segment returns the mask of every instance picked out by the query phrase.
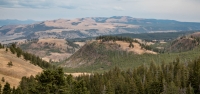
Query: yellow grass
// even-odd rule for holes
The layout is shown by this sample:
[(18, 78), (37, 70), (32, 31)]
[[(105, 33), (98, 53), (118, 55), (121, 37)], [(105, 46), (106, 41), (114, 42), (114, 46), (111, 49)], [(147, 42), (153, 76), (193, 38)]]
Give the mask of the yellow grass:
[(70, 75), (70, 74), (75, 77), (77, 77), (83, 75), (91, 75), (91, 73), (87, 73), (83, 72), (85, 73), (66, 73), (64, 74)]
[(48, 61), (51, 59), (52, 61), (56, 61), (63, 60), (71, 56), (73, 54), (67, 53), (51, 53), (51, 55), (50, 56), (46, 56), (42, 58), (43, 60)]
[[(105, 31), (109, 31), (109, 29), (113, 29), (119, 26), (123, 26), (129, 28), (137, 28), (140, 26), (136, 25), (129, 25), (121, 23), (110, 23), (113, 22), (123, 22), (127, 20), (128, 19), (124, 18), (118, 20), (114, 19), (110, 19), (107, 21), (105, 22), (107, 23), (97, 23), (94, 19), (90, 18), (85, 18), (84, 20), (76, 19), (69, 20), (63, 19), (54, 20), (50, 21), (45, 21), (45, 25), (47, 26), (58, 27), (64, 28), (70, 30), (84, 30), (93, 29), (97, 29), (100, 31), (98, 32)], [(59, 32), (63, 31), (63, 29), (61, 30), (55, 29), (57, 30), (50, 30), (46, 32)], [(72, 25), (73, 22), (82, 22), (77, 25)]]
[(66, 44), (66, 40), (64, 39), (57, 39), (51, 38), (47, 38), (45, 39), (38, 39), (40, 40), (36, 43), (40, 43), (43, 44), (45, 43), (54, 44), (55, 42), (55, 46), (58, 47), (63, 47), (63, 48), (67, 47)]
[[(16, 55), (14, 55), (9, 52), (5, 52), (5, 49), (0, 49), (0, 67), (1, 65), (0, 70), (0, 80), (3, 76), (5, 79), (5, 81), (9, 82), (11, 86), (15, 86), (15, 87), (19, 85), (19, 82), (23, 76), (27, 76), (28, 77), (32, 75), (35, 75), (41, 72), (43, 70), (39, 67), (29, 63), (29, 61), (25, 61), (25, 60), (21, 58), (17, 58)], [(9, 61), (12, 61), (13, 65), (14, 66), (8, 67), (8, 65), (7, 65)], [(0, 82), (2, 83), (0, 84), (6, 84), (4, 83)]]
[(85, 44), (85, 42), (74, 42), (74, 43), (79, 45), (80, 46), (86, 45)]
[(141, 54), (148, 53), (153, 54), (157, 54), (157, 53), (149, 50), (143, 49), (141, 49), (141, 47), (138, 43), (134, 43), (133, 41), (134, 48), (130, 48), (129, 45), (130, 43), (125, 42), (121, 41), (116, 41), (117, 44), (121, 45), (121, 48), (126, 51), (130, 52), (131, 51), (137, 54)]

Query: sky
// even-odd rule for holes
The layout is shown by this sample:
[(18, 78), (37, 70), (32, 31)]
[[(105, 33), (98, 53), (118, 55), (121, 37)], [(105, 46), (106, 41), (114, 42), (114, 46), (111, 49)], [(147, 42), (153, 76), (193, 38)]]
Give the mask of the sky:
[(26, 20), (28, 19), (40, 21), (46, 20), (65, 19), (81, 18), (88, 17), (101, 17), (122, 16), (130, 16), (136, 18), (143, 18), (164, 19), (168, 19), (181, 21), (194, 22), (200, 22), (200, 0), (0, 0), (0, 19), (11, 19)]

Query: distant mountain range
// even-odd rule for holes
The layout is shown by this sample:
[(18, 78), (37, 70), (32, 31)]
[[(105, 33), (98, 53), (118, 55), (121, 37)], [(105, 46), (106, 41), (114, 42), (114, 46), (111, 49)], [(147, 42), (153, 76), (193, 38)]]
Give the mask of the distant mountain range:
[(1, 35), (0, 41), (7, 41), (19, 39), (30, 39), (47, 38), (51, 37), (56, 38), (65, 38), (67, 39), (78, 38), (93, 37), (101, 35), (110, 35), (114, 34), (131, 33), (145, 33), (166, 32), (172, 32), (185, 31), (196, 30), (200, 30), (200, 23), (192, 22), (181, 22), (173, 20), (166, 20), (150, 19), (146, 19), (134, 18), (127, 16), (115, 16), (111, 17), (90, 17), (86, 18), (68, 19), (62, 19), (46, 21), (25, 25), (12, 25), (2, 26), (0, 29), (0, 37)]
[(22, 20), (24, 21), (20, 20), (17, 20), (13, 19), (15, 20), (11, 19), (8, 19), (4, 20), (0, 20), (0, 26), (10, 25), (14, 25), (25, 24), (32, 24), (36, 22), (38, 21), (30, 20)]

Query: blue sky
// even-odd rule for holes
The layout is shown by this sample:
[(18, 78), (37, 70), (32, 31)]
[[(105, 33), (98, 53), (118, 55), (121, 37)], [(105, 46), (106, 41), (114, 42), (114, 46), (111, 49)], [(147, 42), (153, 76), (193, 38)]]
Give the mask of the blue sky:
[(15, 19), (24, 20), (28, 19), (39, 20), (51, 20), (63, 18), (66, 19), (78, 18), (87, 17), (101, 17), (122, 16), (129, 16), (137, 18), (146, 18), (165, 19), (169, 19), (181, 21), (200, 22), (200, 0), (0, 0), (0, 19)]

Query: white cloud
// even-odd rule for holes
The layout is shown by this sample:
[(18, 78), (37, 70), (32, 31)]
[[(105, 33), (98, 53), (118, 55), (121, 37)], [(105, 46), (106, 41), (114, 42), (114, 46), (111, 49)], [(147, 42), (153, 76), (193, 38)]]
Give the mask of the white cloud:
[(38, 19), (43, 20), (48, 19), (67, 18), (86, 17), (99, 16), (97, 17), (104, 16), (119, 16), (117, 15), (125, 16), (129, 16), (141, 18), (151, 18), (168, 19), (172, 19), (184, 21), (199, 21), (200, 23), (200, 12), (199, 8), (200, 4), (200, 0), (0, 0), (0, 9), (1, 7), (0, 13), (4, 15), (0, 15), (0, 19)]
[(124, 9), (121, 7), (116, 6), (112, 9), (119, 11), (123, 11)]

